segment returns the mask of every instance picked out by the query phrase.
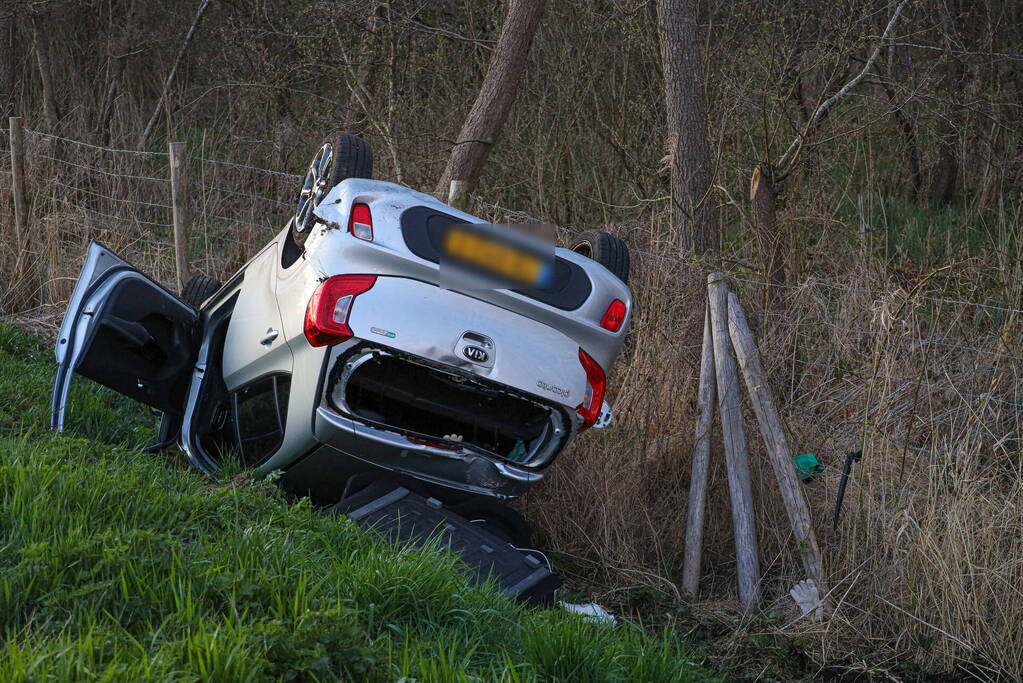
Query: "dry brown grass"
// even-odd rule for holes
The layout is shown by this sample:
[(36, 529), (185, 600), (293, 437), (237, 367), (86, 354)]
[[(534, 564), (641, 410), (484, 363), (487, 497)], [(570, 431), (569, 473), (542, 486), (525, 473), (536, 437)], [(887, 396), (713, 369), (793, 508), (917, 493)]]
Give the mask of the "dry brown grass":
[[(821, 665), (880, 671), (910, 662), (930, 671), (956, 669), (990, 677), (1023, 675), (1023, 518), (1023, 474), (1021, 470), (1020, 300), (1013, 277), (988, 294), (1011, 304), (989, 307), (953, 300), (968, 284), (988, 277), (983, 267), (968, 261), (935, 274), (894, 272), (878, 259), (856, 258), (827, 263), (828, 279), (768, 293), (742, 265), (732, 267), (796, 452), (814, 451), (828, 470), (806, 486), (837, 607), (830, 622), (816, 626), (796, 619), (785, 593), (801, 577), (792, 537), (751, 412), (748, 421), (766, 607), (761, 619), (741, 619), (735, 610), (733, 548), (722, 452), (714, 442), (703, 584), (692, 614), (732, 630), (721, 657), (740, 658), (744, 640), (761, 633), (799, 635), (810, 656)], [(615, 424), (581, 439), (559, 460), (542, 489), (523, 502), (575, 579), (608, 603), (625, 605), (654, 590), (660, 609), (685, 602), (678, 585), (692, 442), (706, 266), (679, 261), (658, 213), (643, 219), (611, 226), (635, 247), (636, 315), (630, 341), (612, 378)], [(89, 239), (97, 238), (164, 282), (172, 281), (173, 253), (169, 240), (167, 198), (165, 157), (118, 154), (29, 135), (32, 215), (24, 243), (3, 252), (2, 312), (41, 332), (56, 326)], [(283, 221), (296, 178), (197, 161), (193, 257), (198, 270), (223, 277), (238, 267)], [(829, 522), (844, 455), (861, 447), (865, 453), (850, 482), (841, 523), (834, 531)], [(1008, 238), (1001, 256), (1009, 269), (1017, 268), (1019, 254)], [(9, 200), (4, 192), (0, 204), (3, 225), (11, 225)], [(1010, 235), (1017, 216), (1005, 211), (997, 218)], [(497, 219), (503, 215), (479, 200), (478, 213)], [(56, 177), (65, 187), (38, 179)]]
[[(741, 275), (735, 285), (756, 326), (760, 348), (796, 452), (815, 452), (828, 471), (806, 486), (837, 609), (829, 623), (819, 628), (794, 619), (786, 591), (802, 577), (794, 542), (751, 410), (747, 415), (764, 586), (776, 618), (753, 629), (802, 634), (819, 664), (851, 660), (855, 648), (882, 662), (893, 655), (928, 670), (953, 670), (978, 676), (1023, 675), (1023, 610), (1019, 598), (1023, 583), (1021, 468), (1020, 311), (999, 306), (987, 307), (941, 299), (942, 293), (982, 274), (969, 268), (940, 272), (919, 290), (902, 288), (878, 264), (856, 266), (830, 281), (783, 290), (772, 307), (764, 309), (764, 288)], [(616, 422), (606, 433), (578, 440), (528, 507), (560, 550), (587, 560), (578, 565), (586, 581), (606, 585), (604, 599), (625, 601), (632, 588), (645, 585), (677, 597), (693, 433), (705, 287), (703, 269), (649, 256), (642, 260), (634, 286), (637, 297), (633, 342), (614, 375)], [(733, 544), (722, 450), (717, 432), (712, 452), (711, 487), (701, 603), (735, 602)], [(840, 524), (834, 531), (829, 523), (845, 454), (862, 448), (864, 454), (850, 481)], [(750, 627), (736, 616), (732, 624), (747, 635)]]

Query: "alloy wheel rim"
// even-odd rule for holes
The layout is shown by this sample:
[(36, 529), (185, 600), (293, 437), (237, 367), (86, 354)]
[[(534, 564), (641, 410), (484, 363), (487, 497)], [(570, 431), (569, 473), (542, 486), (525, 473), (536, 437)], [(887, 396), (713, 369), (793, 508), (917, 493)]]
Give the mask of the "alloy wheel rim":
[(328, 143), (323, 145), (314, 157), (306, 173), (299, 196), (296, 214), (295, 224), (298, 232), (304, 232), (311, 228), (314, 216), (314, 210), (319, 204), (329, 189), (328, 184), (333, 162), (332, 146)]

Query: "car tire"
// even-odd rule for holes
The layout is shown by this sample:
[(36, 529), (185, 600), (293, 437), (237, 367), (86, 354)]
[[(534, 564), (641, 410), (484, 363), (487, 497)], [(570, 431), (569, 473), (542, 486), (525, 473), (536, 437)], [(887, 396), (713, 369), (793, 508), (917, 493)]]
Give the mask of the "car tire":
[(183, 287), (181, 293), (181, 299), (198, 310), (202, 304), (206, 300), (221, 288), (222, 284), (219, 280), (203, 275), (194, 275)]
[(313, 210), (338, 183), (350, 178), (372, 178), (373, 160), (372, 150), (368, 142), (361, 138), (348, 133), (337, 133), (327, 137), (311, 162), (303, 181), (298, 200), (296, 214), (292, 221), (291, 232), (294, 242), (301, 248), (314, 224)]
[(584, 255), (602, 265), (624, 282), (628, 283), (630, 264), (630, 255), (628, 247), (623, 240), (605, 231), (589, 230), (575, 236), (570, 247), (572, 251)]
[(361, 178), (368, 179), (372, 178), (373, 168), (373, 159), (372, 150), (368, 142), (362, 138), (346, 133), (338, 133), (327, 138), (323, 144), (331, 143), (336, 151), (332, 177), (329, 185), (328, 191), (341, 181), (350, 178)]

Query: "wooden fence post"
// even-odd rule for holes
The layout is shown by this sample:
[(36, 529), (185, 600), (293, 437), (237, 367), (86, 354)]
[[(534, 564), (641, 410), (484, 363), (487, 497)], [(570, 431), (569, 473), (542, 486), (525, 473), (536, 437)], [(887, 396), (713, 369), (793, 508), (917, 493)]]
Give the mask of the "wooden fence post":
[(723, 435), (736, 549), (738, 586), (740, 602), (748, 612), (759, 604), (760, 589), (760, 572), (746, 437), (740, 401), (740, 393), (736, 365), (728, 330), (727, 309), (728, 286), (723, 273), (711, 273), (708, 277), (708, 285), (717, 387), (719, 415)]
[(12, 186), (15, 214), (15, 248), (20, 251), (22, 244), (22, 237), (25, 233), (27, 221), (27, 211), (25, 191), (24, 162), (24, 141), (21, 117), (11, 116), (9, 120), (9, 127), (11, 158)]
[(185, 142), (173, 142), (169, 144), (174, 235), (175, 257), (178, 292), (181, 292), (189, 277), (188, 260), (188, 243), (190, 228), (190, 221), (188, 197), (188, 188), (186, 146)]
[(709, 306), (705, 312), (705, 321), (697, 401), (698, 417), (695, 433), (691, 480), (688, 504), (685, 550), (682, 579), (683, 588), (692, 596), (697, 595), (701, 566), (703, 537), (705, 517), (706, 490), (709, 464), (710, 439), (716, 399), (714, 349)]
[(755, 345), (741, 306), (735, 293), (728, 293), (728, 326), (732, 342), (774, 471), (798, 546), (803, 563), (809, 577), (814, 580), (820, 597), (826, 595), (822, 558), (812, 525), (810, 512), (792, 462), (792, 454)]

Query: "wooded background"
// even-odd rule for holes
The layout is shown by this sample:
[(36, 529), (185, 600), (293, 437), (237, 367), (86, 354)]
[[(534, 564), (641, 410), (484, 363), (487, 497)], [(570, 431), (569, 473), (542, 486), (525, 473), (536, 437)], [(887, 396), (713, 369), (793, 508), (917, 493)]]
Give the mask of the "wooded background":
[[(1023, 518), (1020, 241), (1023, 171), (1023, 1), (859, 0), (844, 3), (665, 0), (584, 2), (269, 1), (7, 0), (0, 10), (0, 106), (24, 118), (29, 209), (27, 228), (1, 256), (0, 312), (45, 333), (58, 321), (88, 240), (95, 237), (172, 283), (167, 142), (186, 141), (192, 160), (195, 267), (212, 275), (227, 275), (286, 223), (304, 167), (328, 130), (359, 132), (374, 145), (378, 177), (442, 195), (451, 179), (467, 180), (469, 210), (489, 220), (549, 220), (567, 231), (607, 228), (633, 247), (636, 317), (631, 340), (611, 381), (617, 420), (612, 429), (582, 438), (556, 464), (544, 489), (522, 503), (576, 587), (650, 622), (677, 621), (721, 637), (714, 654), (725, 662), (792, 650), (797, 661), (856, 671), (951, 671), (980, 677), (1023, 673)], [(707, 271), (728, 271), (747, 311), (794, 449), (815, 452), (828, 470), (806, 487), (838, 611), (829, 624), (817, 627), (790, 618), (787, 594), (800, 568), (763, 449), (755, 443), (752, 466), (767, 607), (753, 623), (735, 617), (734, 555), (719, 436), (714, 437), (704, 576), (696, 602), (683, 595), (679, 583)], [(837, 530), (827, 525), (845, 453), (864, 450)], [(0, 214), (10, 226), (13, 200), (2, 192)], [(7, 134), (1, 134), (3, 174), (10, 173)]]

